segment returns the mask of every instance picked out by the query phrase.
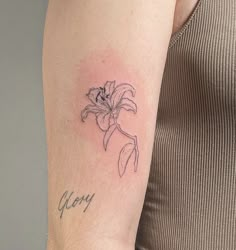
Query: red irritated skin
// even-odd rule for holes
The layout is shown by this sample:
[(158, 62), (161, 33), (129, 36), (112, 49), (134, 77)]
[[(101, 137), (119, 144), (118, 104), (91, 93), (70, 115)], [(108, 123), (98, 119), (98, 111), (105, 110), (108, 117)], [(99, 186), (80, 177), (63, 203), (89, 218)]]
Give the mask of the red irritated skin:
[[(77, 91), (78, 95), (84, 94), (81, 96), (77, 96), (74, 103), (74, 107), (81, 107), (73, 112), (76, 114), (73, 124), (77, 126), (78, 132), (81, 131), (81, 137), (86, 137), (88, 142), (93, 140), (90, 133), (86, 132), (90, 126), (96, 125), (95, 130), (100, 138), (99, 146), (103, 142), (103, 147), (108, 153), (117, 154), (118, 168), (118, 173), (121, 177), (125, 173), (128, 162), (133, 161), (132, 169), (137, 173), (139, 155), (138, 140), (145, 140), (144, 134), (139, 133), (139, 139), (135, 133), (142, 130), (143, 123), (136, 119), (141, 119), (148, 120), (148, 115), (153, 117), (151, 105), (148, 112), (144, 112), (143, 107), (149, 105), (147, 98), (142, 100), (143, 106), (137, 106), (138, 101), (147, 90), (147, 88), (138, 82), (143, 82), (142, 78), (137, 72), (133, 72), (126, 63), (122, 61), (114, 50), (109, 48), (99, 53), (93, 52), (93, 55), (88, 57), (87, 60), (82, 60), (78, 68), (78, 82), (81, 77), (86, 83), (84, 93)], [(123, 150), (123, 154), (120, 151), (116, 152), (111, 151), (120, 141), (120, 145)], [(82, 121), (87, 123), (82, 125), (77, 117), (81, 116)], [(121, 125), (127, 127), (127, 131), (123, 131)], [(82, 101), (86, 104), (81, 111)], [(125, 156), (120, 159), (119, 153)], [(126, 149), (131, 153), (126, 155)], [(126, 145), (121, 145), (123, 141)], [(113, 141), (113, 135), (115, 138)]]
[(171, 0), (159, 1), (141, 1), (75, 0), (70, 2), (61, 0), (50, 0), (45, 29), (43, 57), (43, 73), (48, 153), (48, 250), (75, 250), (134, 249), (136, 233), (146, 190), (150, 166), (155, 127), (156, 116), (162, 77), (168, 45), (171, 33), (175, 1)]

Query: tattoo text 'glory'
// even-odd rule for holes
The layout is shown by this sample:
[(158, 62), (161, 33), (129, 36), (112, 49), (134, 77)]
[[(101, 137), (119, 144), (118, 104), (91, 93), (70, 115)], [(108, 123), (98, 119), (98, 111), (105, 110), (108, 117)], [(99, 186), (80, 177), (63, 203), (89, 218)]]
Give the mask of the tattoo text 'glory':
[(91, 194), (93, 195), (87, 194), (89, 195), (76, 196), (75, 197), (74, 192), (65, 191), (62, 196), (59, 202), (58, 209), (58, 210), (60, 213), (60, 218), (62, 218), (65, 211), (66, 210), (70, 210), (68, 209), (74, 208), (81, 205), (81, 206), (84, 205), (84, 209), (83, 212), (87, 212), (86, 211), (91, 203), (95, 195), (95, 193)]

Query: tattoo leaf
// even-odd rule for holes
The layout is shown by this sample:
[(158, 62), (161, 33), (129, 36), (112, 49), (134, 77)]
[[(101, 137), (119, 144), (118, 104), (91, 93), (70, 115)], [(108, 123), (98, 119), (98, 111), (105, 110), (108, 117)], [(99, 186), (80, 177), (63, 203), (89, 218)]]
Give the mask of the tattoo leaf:
[(116, 124), (114, 124), (109, 127), (109, 128), (106, 132), (103, 139), (103, 145), (105, 150), (107, 150), (107, 146), (110, 139), (112, 135), (116, 129)]
[(135, 145), (133, 143), (129, 143), (125, 145), (120, 152), (118, 166), (119, 174), (121, 178), (124, 174), (126, 170), (127, 165), (131, 156), (134, 151)]

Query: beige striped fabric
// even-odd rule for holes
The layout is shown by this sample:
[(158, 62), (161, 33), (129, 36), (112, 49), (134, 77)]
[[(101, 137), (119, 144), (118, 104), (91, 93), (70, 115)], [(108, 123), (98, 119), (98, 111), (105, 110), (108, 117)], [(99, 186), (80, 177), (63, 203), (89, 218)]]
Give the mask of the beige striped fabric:
[(202, 0), (197, 6), (191, 17), (182, 29), (171, 38), (162, 85), (158, 111), (152, 163), (147, 192), (137, 235), (136, 250), (236, 250), (236, 80), (235, 76), (236, 44), (236, 0)]

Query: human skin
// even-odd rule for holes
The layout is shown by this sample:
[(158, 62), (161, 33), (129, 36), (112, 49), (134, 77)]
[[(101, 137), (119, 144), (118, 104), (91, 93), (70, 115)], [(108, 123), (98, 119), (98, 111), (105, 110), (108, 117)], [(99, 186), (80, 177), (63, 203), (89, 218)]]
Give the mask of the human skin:
[[(43, 74), (48, 152), (48, 188), (49, 192), (48, 203), (48, 250), (74, 250), (134, 249), (136, 233), (144, 199), (149, 173), (157, 112), (161, 83), (169, 41), (172, 32), (175, 4), (174, 0), (157, 1), (131, 0), (122, 1), (96, 0), (74, 0), (70, 1), (58, 0), (50, 0), (49, 4), (45, 29), (43, 56)], [(91, 88), (103, 87), (107, 81), (115, 81), (116, 85), (127, 83), (135, 89), (135, 96), (129, 91), (125, 92), (124, 97), (130, 98), (137, 106), (136, 113), (124, 108), (120, 110), (118, 121), (123, 130), (129, 135), (137, 137), (139, 152), (137, 170), (134, 164), (135, 152), (131, 156), (124, 171), (120, 170), (119, 161), (120, 153), (123, 146), (133, 141), (117, 129), (111, 136), (106, 151), (103, 142), (106, 131), (102, 130), (97, 122), (95, 113), (89, 113), (85, 120), (81, 119), (81, 114), (86, 106), (93, 103), (90, 96), (86, 95)], [(96, 92), (97, 101), (103, 101), (103, 92)]]
[(176, 3), (174, 18), (173, 27), (173, 33), (178, 32), (186, 21), (187, 21), (189, 17), (197, 5), (197, 3), (201, 1), (202, 0), (177, 0)]

